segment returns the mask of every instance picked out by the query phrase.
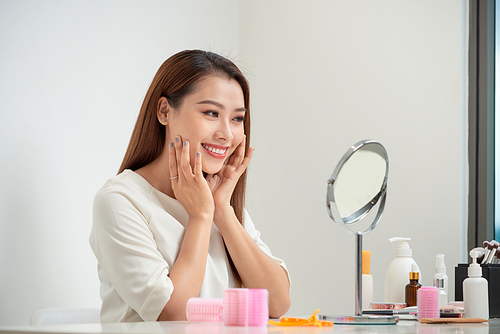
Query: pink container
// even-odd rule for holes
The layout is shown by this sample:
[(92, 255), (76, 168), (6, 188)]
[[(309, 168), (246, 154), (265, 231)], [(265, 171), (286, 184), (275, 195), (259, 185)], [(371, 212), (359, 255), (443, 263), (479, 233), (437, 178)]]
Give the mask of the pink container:
[(231, 326), (248, 326), (249, 300), (249, 296), (248, 289), (226, 289), (224, 294), (223, 309), (223, 317), (224, 325)]
[(439, 291), (436, 287), (424, 286), (417, 290), (417, 319), (426, 318), (440, 318), (439, 301)]
[(219, 322), (222, 322), (223, 308), (223, 299), (191, 298), (187, 301), (186, 312), (187, 321)]
[(248, 289), (249, 297), (249, 305), (248, 326), (266, 326), (268, 321), (269, 316), (268, 303), (268, 289)]

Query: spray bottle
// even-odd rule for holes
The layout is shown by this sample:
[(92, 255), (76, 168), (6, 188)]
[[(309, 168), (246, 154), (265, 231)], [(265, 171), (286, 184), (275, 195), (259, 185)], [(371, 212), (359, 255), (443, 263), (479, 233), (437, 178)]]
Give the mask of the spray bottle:
[(449, 279), (447, 273), (446, 275), (445, 255), (443, 254), (437, 254), (436, 257), (436, 265), (435, 274), (433, 280), (434, 286), (438, 287), (439, 288), (436, 284), (438, 278), (442, 278), (444, 281), (444, 290), (448, 296), (449, 291), (448, 288), (448, 281)]
[(396, 251), (396, 256), (390, 264), (386, 272), (385, 279), (385, 302), (398, 303), (405, 303), (405, 288), (408, 282), (409, 274), (412, 269), (412, 264), (415, 264), (416, 268), (416, 272), (418, 272), (420, 280), (423, 280), (418, 265), (412, 257), (412, 250), (409, 245), (410, 238), (395, 237), (388, 240), (390, 242), (399, 241), (399, 245)]

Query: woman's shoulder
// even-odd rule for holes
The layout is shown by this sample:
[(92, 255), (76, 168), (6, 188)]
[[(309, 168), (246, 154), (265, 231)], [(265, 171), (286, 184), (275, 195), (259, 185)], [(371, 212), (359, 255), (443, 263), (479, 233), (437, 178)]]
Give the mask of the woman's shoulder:
[(140, 176), (131, 170), (126, 170), (121, 173), (107, 180), (95, 195), (93, 203), (94, 220), (100, 217), (114, 216), (118, 212), (128, 212), (129, 216), (135, 213), (139, 213), (146, 218), (150, 216), (151, 210), (151, 186)]
[(150, 196), (152, 189), (151, 185), (139, 175), (133, 171), (128, 169), (121, 173), (107, 180), (103, 186), (98, 191), (95, 196), (94, 201), (103, 201), (108, 202), (112, 198), (116, 199), (121, 198), (124, 200), (134, 202), (136, 201), (147, 200)]

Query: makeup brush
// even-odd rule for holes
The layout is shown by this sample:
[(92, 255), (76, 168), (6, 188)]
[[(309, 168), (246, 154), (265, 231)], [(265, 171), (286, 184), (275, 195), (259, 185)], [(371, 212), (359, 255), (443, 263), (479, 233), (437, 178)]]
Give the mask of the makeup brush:
[(494, 240), (493, 240), (489, 243), (488, 248), (490, 249), (490, 253), (486, 262), (487, 264), (492, 263), (492, 261), (495, 257), (495, 254), (498, 249), (500, 245), (500, 243)]

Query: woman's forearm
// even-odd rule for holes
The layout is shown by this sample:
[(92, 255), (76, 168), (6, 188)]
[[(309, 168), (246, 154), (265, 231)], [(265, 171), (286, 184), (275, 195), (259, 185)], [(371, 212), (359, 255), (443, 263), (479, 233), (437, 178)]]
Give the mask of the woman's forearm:
[(159, 321), (172, 320), (186, 320), (186, 305), (189, 298), (194, 297), (198, 297), (201, 289), (205, 274), (206, 264), (210, 237), (211, 223), (211, 219), (207, 218), (203, 219), (199, 218), (189, 220), (178, 256), (174, 264), (170, 270), (169, 275), (174, 287), (173, 293), (165, 306), (158, 319)]
[(224, 241), (242, 281), (245, 288), (266, 288), (269, 292), (269, 309), (270, 317), (277, 318), (281, 316), (287, 312), (290, 306), (290, 300), (289, 293), (290, 285), (286, 274), (282, 267), (260, 249), (254, 241), (248, 234), (238, 220), (231, 206), (216, 207), (214, 221), (223, 237)]

